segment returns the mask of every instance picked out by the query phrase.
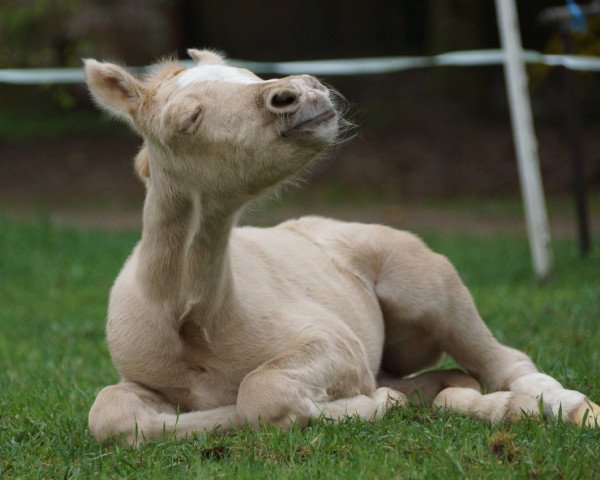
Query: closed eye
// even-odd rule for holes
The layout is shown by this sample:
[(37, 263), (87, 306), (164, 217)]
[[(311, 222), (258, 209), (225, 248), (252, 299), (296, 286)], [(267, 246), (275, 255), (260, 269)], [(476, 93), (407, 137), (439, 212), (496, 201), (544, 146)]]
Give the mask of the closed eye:
[(202, 118), (202, 108), (198, 108), (198, 109), (190, 114), (181, 122), (180, 126), (180, 130), (184, 133), (192, 133), (196, 130), (200, 123)]

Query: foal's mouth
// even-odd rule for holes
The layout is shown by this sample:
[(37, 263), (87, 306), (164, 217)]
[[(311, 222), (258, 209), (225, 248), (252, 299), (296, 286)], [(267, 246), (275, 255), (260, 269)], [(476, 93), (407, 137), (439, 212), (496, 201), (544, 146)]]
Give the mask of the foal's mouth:
[(303, 119), (299, 122), (293, 125), (286, 130), (281, 133), (281, 136), (284, 137), (290, 133), (307, 127), (313, 127), (330, 120), (336, 117), (336, 113), (334, 109), (330, 109), (318, 115), (311, 117), (307, 119)]

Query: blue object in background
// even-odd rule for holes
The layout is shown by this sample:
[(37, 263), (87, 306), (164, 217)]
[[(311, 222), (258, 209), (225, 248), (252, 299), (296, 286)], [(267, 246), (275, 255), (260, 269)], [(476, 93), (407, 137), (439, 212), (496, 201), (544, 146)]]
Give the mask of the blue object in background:
[(569, 30), (573, 32), (586, 33), (588, 30), (584, 13), (579, 6), (574, 0), (567, 0), (567, 6), (571, 15), (571, 19), (569, 25)]

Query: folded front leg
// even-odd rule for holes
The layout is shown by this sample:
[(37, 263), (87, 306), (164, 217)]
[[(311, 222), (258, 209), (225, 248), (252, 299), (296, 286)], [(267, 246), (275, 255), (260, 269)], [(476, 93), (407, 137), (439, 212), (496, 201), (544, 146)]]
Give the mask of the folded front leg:
[(325, 402), (316, 403), (320, 416), (335, 420), (341, 420), (347, 417), (351, 417), (355, 416), (370, 421), (381, 418), (390, 408), (407, 406), (408, 402), (406, 396), (402, 393), (387, 387), (379, 387), (371, 396), (362, 395)]
[(326, 332), (321, 328), (276, 357), (268, 361), (246, 376), (240, 386), (237, 399), (238, 413), (252, 425), (257, 425), (262, 422), (275, 425), (283, 429), (289, 429), (295, 422), (303, 426), (312, 418), (323, 417), (338, 420), (356, 415), (366, 420), (373, 420), (379, 417), (392, 406), (407, 404), (406, 397), (401, 393), (385, 387), (376, 389), (374, 378), (368, 367), (366, 354), (360, 341), (345, 326), (340, 325), (339, 330)]
[(113, 441), (126, 445), (138, 447), (146, 440), (163, 438), (166, 434), (174, 434), (177, 439), (188, 438), (194, 434), (219, 429), (223, 431), (245, 425), (245, 419), (239, 416), (236, 405), (230, 405), (207, 410), (184, 413), (178, 413), (174, 405), (170, 404), (158, 393), (134, 382), (123, 381), (119, 384), (105, 387), (98, 395), (89, 413), (89, 427), (92, 434), (98, 441)]

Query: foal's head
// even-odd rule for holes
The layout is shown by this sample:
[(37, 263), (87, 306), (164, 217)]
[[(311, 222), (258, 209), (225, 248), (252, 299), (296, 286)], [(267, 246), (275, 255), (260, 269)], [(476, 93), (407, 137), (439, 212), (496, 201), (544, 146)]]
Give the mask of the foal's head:
[(214, 196), (220, 194), (244, 200), (294, 174), (336, 141), (338, 130), (338, 115), (328, 89), (312, 76), (298, 75), (264, 81), (248, 70), (228, 66), (221, 56), (209, 51), (189, 50), (196, 65), (189, 69), (174, 63), (160, 64), (153, 73), (142, 79), (136, 78), (117, 65), (88, 60), (85, 65), (88, 85), (99, 105), (118, 117), (124, 118), (144, 137), (146, 148), (141, 152), (139, 170), (147, 169), (147, 175), (173, 179), (184, 188), (199, 189)]

